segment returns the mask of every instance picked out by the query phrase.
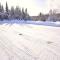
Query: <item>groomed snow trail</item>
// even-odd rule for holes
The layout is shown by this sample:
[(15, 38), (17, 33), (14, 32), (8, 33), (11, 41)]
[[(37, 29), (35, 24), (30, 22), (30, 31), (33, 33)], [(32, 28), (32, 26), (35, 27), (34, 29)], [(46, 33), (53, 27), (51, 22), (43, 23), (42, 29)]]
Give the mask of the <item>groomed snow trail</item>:
[(46, 26), (37, 25), (27, 24), (11, 24), (13, 25), (9, 24), (4, 24), (0, 25), (0, 60), (60, 60), (60, 27), (56, 27)]

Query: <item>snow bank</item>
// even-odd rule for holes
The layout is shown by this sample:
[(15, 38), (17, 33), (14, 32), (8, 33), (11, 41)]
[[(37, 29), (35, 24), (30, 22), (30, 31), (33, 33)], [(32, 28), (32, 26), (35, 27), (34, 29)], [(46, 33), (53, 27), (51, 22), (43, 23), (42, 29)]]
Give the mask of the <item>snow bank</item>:
[(20, 24), (32, 24), (39, 25), (52, 26), (60, 27), (60, 21), (58, 22), (53, 22), (45, 21), (47, 22), (39, 21), (34, 21), (30, 20), (32, 21), (26, 20), (28, 21), (20, 20), (2, 20), (4, 21), (0, 21), (0, 24), (5, 24), (3, 23), (11, 24), (15, 24), (13, 23)]

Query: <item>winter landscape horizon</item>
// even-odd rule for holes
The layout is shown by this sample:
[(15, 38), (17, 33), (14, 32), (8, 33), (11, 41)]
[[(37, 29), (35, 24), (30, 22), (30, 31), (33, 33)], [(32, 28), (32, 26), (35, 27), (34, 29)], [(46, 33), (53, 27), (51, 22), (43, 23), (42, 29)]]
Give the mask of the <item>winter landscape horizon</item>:
[(7, 0), (0, 0), (0, 60), (60, 60), (60, 7), (59, 9), (60, 5), (60, 0), (55, 1), (57, 0), (9, 0), (11, 1)]

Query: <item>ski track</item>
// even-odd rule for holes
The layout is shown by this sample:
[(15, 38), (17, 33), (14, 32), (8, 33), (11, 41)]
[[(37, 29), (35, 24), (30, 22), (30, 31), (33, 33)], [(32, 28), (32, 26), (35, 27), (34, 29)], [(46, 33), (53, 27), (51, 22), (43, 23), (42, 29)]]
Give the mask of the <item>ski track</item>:
[[(60, 36), (59, 38), (60, 34), (60, 27), (56, 27), (44, 26), (35, 25), (29, 24), (21, 24), (23, 25), (19, 24), (21, 25), (17, 24), (12, 24), (14, 25), (6, 24), (2, 24), (4, 25), (0, 25), (0, 54), (1, 52), (0, 56), (0, 60), (60, 60)], [(48, 42), (52, 42), (53, 43), (48, 43)], [(21, 34), (23, 35), (18, 35)]]

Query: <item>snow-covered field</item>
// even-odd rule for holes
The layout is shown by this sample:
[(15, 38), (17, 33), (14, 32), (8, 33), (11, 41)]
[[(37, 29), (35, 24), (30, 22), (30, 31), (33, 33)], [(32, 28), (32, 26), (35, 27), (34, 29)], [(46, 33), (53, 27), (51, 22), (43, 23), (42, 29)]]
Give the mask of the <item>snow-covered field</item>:
[(60, 27), (56, 27), (46, 26), (39, 25), (27, 24), (17, 24), (15, 23), (11, 24), (3, 23), (5, 24), (0, 24), (0, 60), (60, 60)]

